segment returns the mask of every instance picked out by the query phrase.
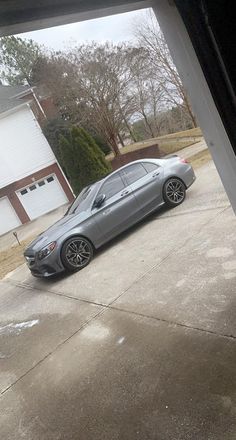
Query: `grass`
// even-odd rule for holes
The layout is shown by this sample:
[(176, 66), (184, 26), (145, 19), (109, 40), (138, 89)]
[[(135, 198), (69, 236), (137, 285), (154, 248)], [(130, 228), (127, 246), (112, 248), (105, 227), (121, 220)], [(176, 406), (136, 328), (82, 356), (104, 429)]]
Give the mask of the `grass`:
[(8, 273), (12, 271), (25, 262), (23, 255), (24, 250), (27, 246), (33, 239), (35, 237), (31, 237), (30, 239), (25, 240), (21, 242), (21, 245), (15, 245), (8, 249), (0, 252), (0, 279), (1, 279)]
[[(125, 154), (134, 151), (151, 146), (151, 145), (158, 144), (162, 151), (163, 151), (167, 154), (172, 154), (188, 146), (193, 145), (197, 141), (193, 142), (191, 139), (183, 140), (180, 138), (185, 138), (197, 136), (203, 136), (199, 127), (194, 129), (178, 132), (155, 138), (153, 138), (131, 144), (124, 147), (120, 150), (121, 154)], [(114, 154), (110, 152), (110, 154), (106, 156), (106, 159), (110, 161), (114, 158)]]
[(195, 154), (195, 155), (189, 158), (188, 157), (188, 162), (190, 162), (194, 169), (196, 169), (204, 165), (209, 162), (212, 158), (210, 154), (209, 150), (205, 150)]

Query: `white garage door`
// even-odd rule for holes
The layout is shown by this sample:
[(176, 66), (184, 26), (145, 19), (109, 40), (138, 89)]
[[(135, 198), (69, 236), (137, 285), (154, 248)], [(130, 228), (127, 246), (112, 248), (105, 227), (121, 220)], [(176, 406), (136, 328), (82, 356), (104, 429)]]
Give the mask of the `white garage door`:
[(7, 197), (5, 197), (0, 199), (0, 235), (1, 235), (21, 225), (21, 223), (15, 211)]
[(66, 203), (68, 200), (64, 192), (55, 175), (52, 175), (33, 183), (27, 187), (17, 192), (18, 197), (29, 217), (32, 220)]

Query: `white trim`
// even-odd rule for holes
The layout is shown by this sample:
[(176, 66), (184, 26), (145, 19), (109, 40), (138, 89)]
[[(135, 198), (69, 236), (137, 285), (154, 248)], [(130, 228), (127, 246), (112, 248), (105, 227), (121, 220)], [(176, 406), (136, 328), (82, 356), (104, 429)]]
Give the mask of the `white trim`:
[(30, 93), (28, 92), (32, 93), (32, 89), (34, 89), (37, 87), (35, 86), (32, 87), (27, 85), (28, 88), (25, 90), (19, 93), (12, 96), (11, 96), (10, 100), (11, 98), (22, 97), (26, 95)]
[(208, 146), (225, 189), (233, 208), (236, 213), (236, 157), (215, 104), (199, 62), (182, 19), (174, 3), (167, 0), (153, 0), (153, 8), (165, 37), (171, 53), (191, 102), (193, 110), (196, 115)]
[(49, 143), (46, 138), (46, 137), (43, 132), (41, 127), (36, 118), (33, 111), (29, 105), (30, 110), (32, 114), (36, 124), (37, 124), (39, 129), (42, 133), (42, 134), (45, 138), (53, 154), (55, 159), (52, 163), (56, 163), (62, 174), (65, 180), (65, 181), (70, 189), (73, 195), (75, 196), (75, 195), (71, 186), (62, 169)]
[[(127, 12), (148, 8), (152, 6), (152, 0), (143, 0), (135, 2), (116, 6), (114, 2), (113, 6), (92, 10), (82, 12), (72, 13), (65, 15), (58, 16), (47, 18), (37, 19), (25, 22), (17, 23), (12, 25), (0, 26), (0, 37), (33, 31), (41, 29), (49, 28), (63, 25), (76, 22), (89, 20)], [(78, 10), (79, 8), (79, 1), (78, 3)], [(55, 8), (56, 11), (56, 5)]]
[(71, 191), (73, 196), (76, 197), (76, 196), (70, 184), (70, 183), (67, 178), (64, 172), (63, 171), (63, 170), (60, 165), (58, 161), (57, 164), (57, 165), (63, 176), (63, 177), (65, 180), (68, 186)]
[(24, 102), (10, 109), (0, 113), (0, 119), (7, 117), (7, 116), (16, 112), (19, 110), (21, 110), (24, 106), (29, 105), (29, 102), (31, 101), (26, 101), (28, 102)]
[(32, 88), (31, 91), (31, 92), (39, 108), (45, 119), (47, 119), (47, 117), (40, 103), (40, 102), (35, 93)]

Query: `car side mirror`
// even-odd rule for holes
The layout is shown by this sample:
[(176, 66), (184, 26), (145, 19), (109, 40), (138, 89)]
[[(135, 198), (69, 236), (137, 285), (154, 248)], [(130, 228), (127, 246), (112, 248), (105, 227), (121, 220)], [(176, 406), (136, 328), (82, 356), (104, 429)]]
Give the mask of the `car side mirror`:
[(105, 201), (106, 197), (106, 195), (105, 194), (101, 194), (95, 199), (94, 203), (94, 207), (98, 208), (102, 206)]

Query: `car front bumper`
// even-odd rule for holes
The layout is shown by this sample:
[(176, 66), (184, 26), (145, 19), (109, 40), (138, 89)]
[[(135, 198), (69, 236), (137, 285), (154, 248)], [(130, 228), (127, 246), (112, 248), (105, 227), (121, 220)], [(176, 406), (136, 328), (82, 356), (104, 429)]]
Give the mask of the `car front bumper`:
[(61, 262), (58, 252), (53, 252), (42, 260), (37, 259), (37, 254), (27, 253), (25, 253), (24, 257), (25, 257), (27, 265), (32, 275), (36, 277), (43, 278), (48, 278), (65, 271), (65, 269)]

